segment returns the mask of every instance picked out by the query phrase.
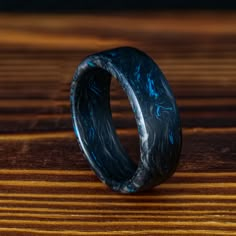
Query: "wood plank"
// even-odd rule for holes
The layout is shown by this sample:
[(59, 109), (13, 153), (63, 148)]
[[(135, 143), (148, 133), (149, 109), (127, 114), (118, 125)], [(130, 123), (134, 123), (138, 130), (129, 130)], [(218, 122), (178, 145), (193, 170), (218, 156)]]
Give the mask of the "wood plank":
[[(59, 169), (63, 168), (74, 169), (89, 168), (81, 153), (72, 132), (62, 132), (60, 133), (48, 133), (9, 135), (4, 135), (0, 136), (1, 146), (0, 155), (2, 168), (12, 168), (16, 167), (25, 169), (35, 167), (42, 169), (47, 168)], [(184, 141), (179, 170), (211, 171), (235, 171), (231, 168), (236, 165), (236, 161), (235, 156), (236, 152), (234, 142), (236, 135), (236, 129), (200, 129), (194, 128), (192, 129), (184, 129), (183, 132), (184, 136), (183, 139)], [(139, 143), (136, 129), (118, 129), (118, 134), (123, 145), (131, 157), (136, 160), (139, 156)], [(50, 150), (52, 146), (55, 147), (54, 151)], [(211, 139), (211, 144), (207, 141)], [(133, 145), (129, 145), (131, 141)], [(36, 154), (38, 158), (34, 158)]]
[[(208, 12), (197, 11), (193, 12), (144, 12), (94, 15), (90, 14), (70, 15), (13, 15), (0, 14), (0, 187), (0, 236), (33, 235), (190, 235), (236, 235), (236, 145), (236, 73), (235, 69), (236, 57), (236, 15), (234, 11)], [(183, 148), (179, 165), (175, 174), (166, 182), (150, 191), (133, 195), (123, 195), (115, 193), (97, 179), (81, 152), (72, 130), (69, 99), (70, 82), (76, 67), (83, 58), (93, 52), (123, 45), (129, 45), (140, 48), (153, 57), (165, 74), (175, 94), (180, 111), (183, 128)], [(111, 88), (111, 105), (114, 122), (121, 142), (132, 159), (137, 162), (139, 158), (139, 141), (134, 116), (126, 95), (113, 78)]]

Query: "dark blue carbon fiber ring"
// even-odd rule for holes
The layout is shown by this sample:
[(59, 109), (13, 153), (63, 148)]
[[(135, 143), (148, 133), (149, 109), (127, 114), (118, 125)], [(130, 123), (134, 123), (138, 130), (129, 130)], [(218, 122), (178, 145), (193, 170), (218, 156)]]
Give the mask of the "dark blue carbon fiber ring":
[[(151, 58), (143, 52), (137, 49), (129, 47), (122, 47), (101, 52), (88, 56), (84, 60), (78, 67), (74, 75), (71, 87), (71, 102), (73, 125), (76, 136), (85, 157), (100, 180), (116, 191), (124, 193), (132, 193), (149, 189), (161, 183), (171, 176), (176, 169), (179, 159), (182, 143), (182, 135), (180, 119), (178, 109), (172, 92), (162, 72)], [(127, 95), (136, 119), (139, 134), (140, 144), (140, 160), (137, 165), (131, 160), (121, 144), (113, 124), (110, 103), (110, 84), (112, 76), (117, 79), (120, 84)]]

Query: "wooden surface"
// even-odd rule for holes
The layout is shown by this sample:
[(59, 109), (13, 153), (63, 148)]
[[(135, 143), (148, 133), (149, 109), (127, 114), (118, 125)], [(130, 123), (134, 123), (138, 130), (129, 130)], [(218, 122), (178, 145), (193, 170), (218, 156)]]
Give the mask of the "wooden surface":
[[(154, 12), (152, 13), (131, 13), (116, 15), (0, 15), (0, 235), (174, 235), (236, 235), (236, 68), (236, 12)], [(96, 178), (81, 154), (72, 129), (69, 104), (69, 87), (76, 65), (87, 55), (96, 51), (123, 45), (135, 46), (145, 51), (155, 59), (167, 77), (176, 96), (181, 114), (183, 129), (183, 147), (180, 164), (176, 173), (168, 182), (148, 192), (134, 196), (115, 194)], [(134, 117), (125, 95), (114, 79), (111, 88), (112, 99), (111, 103), (115, 125), (122, 142), (130, 156), (136, 160), (139, 156), (139, 144)]]

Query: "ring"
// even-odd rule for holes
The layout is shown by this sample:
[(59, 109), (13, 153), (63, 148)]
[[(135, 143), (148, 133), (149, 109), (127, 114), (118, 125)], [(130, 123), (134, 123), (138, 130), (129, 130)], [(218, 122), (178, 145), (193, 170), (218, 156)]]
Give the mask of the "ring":
[[(168, 179), (175, 171), (179, 161), (182, 143), (182, 135), (181, 124), (178, 110), (175, 99), (168, 83), (160, 69), (152, 59), (145, 53), (135, 48), (127, 47), (121, 47), (97, 53), (86, 57), (78, 67), (72, 80), (70, 97), (73, 125), (75, 134), (83, 154), (99, 179), (115, 191), (123, 193), (133, 193), (150, 189)], [(112, 77), (116, 78), (127, 95), (131, 106), (134, 113), (139, 135), (140, 145), (140, 159), (138, 164), (135, 164), (128, 155), (121, 144), (113, 124), (111, 108), (110, 107), (110, 85)]]

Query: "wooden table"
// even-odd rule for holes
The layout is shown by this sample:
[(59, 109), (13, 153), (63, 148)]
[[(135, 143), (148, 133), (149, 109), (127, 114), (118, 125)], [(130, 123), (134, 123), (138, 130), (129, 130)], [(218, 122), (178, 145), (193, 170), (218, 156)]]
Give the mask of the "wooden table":
[[(45, 15), (0, 15), (0, 235), (172, 235), (236, 235), (236, 41), (236, 12), (158, 12), (109, 14)], [(97, 51), (123, 45), (129, 45), (142, 49), (155, 59), (167, 77), (176, 96), (181, 115), (183, 127), (183, 147), (180, 164), (176, 173), (169, 181), (149, 192), (133, 196), (116, 194), (98, 180), (82, 156), (73, 133), (69, 103), (69, 89), (72, 76), (77, 65), (86, 55)], [(115, 125), (119, 136), (129, 155), (136, 160), (139, 156), (139, 143), (134, 117), (127, 99), (117, 82), (113, 79), (111, 90), (111, 103)]]

